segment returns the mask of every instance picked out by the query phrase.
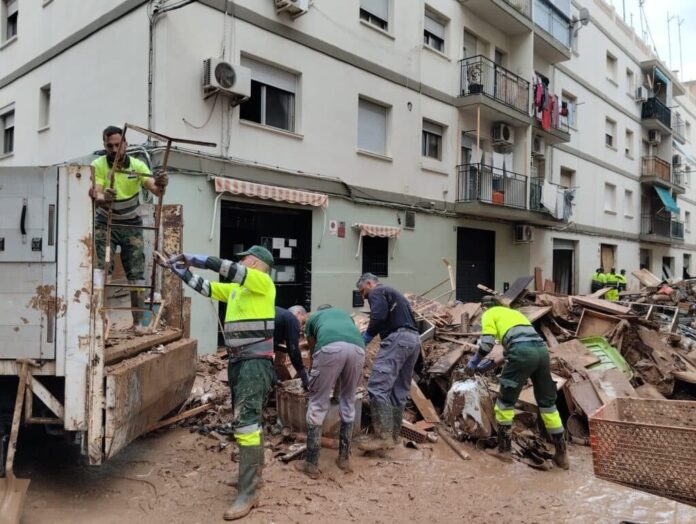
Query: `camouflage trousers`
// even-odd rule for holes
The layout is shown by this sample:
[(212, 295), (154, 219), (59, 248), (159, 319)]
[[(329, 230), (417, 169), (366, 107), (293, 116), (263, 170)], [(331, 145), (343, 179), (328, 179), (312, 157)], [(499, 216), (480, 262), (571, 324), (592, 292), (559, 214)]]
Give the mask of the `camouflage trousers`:
[(274, 377), (273, 363), (271, 359), (263, 358), (253, 358), (242, 360), (230, 360), (228, 367), (228, 378), (234, 413), (233, 426), (238, 433), (245, 429), (256, 431), (261, 429), (263, 407), (267, 396), (272, 386)]
[[(128, 281), (134, 283), (139, 284), (144, 280), (145, 262), (143, 232), (141, 229), (133, 228), (120, 228), (116, 226), (112, 226), (110, 243), (111, 247), (111, 266), (109, 269), (110, 274), (113, 269), (113, 258), (117, 246), (120, 246), (121, 250), (120, 256)], [(95, 224), (95, 242), (97, 257), (97, 267), (102, 268), (104, 264), (105, 257), (106, 225)]]

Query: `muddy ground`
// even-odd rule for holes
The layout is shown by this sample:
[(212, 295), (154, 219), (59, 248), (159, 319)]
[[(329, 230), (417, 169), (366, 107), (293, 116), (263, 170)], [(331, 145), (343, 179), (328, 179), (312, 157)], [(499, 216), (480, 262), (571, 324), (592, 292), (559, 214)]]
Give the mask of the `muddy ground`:
[[(442, 441), (416, 450), (400, 447), (387, 460), (353, 456), (355, 474), (345, 474), (334, 466), (335, 450), (323, 450), (320, 464), (323, 474), (320, 480), (311, 480), (273, 458), (266, 468), (262, 503), (244, 522), (274, 523), (413, 522), (575, 522), (579, 523), (660, 522), (696, 522), (696, 509), (593, 478), (589, 447), (570, 446), (571, 471), (540, 472), (518, 462), (507, 466), (463, 444), (473, 459), (463, 462)], [(18, 476), (32, 478), (23, 520), (23, 524), (46, 523), (137, 523), (158, 524), (222, 522), (221, 516), (235, 491), (221, 482), (236, 473), (236, 465), (230, 461), (231, 446), (220, 453), (211, 439), (179, 429), (161, 431), (137, 440), (113, 459), (99, 467), (86, 466), (75, 450), (58, 441), (22, 452), (17, 463)]]

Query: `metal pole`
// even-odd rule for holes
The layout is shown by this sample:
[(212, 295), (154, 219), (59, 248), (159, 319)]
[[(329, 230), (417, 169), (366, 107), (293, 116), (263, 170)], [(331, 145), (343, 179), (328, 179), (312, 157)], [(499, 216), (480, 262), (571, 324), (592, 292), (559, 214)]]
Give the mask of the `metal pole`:
[(622, 4), (623, 10), (623, 21), (626, 22), (626, 7), (625, 0), (623, 0)]
[(678, 33), (679, 47), (680, 69), (680, 80), (683, 81), (684, 79), (683, 63), (682, 50), (681, 27), (681, 26), (685, 20), (678, 17)]
[(670, 23), (673, 17), (669, 17), (669, 12), (667, 12), (667, 22), (668, 44), (669, 64), (669, 68), (671, 72), (672, 66), (671, 43)]

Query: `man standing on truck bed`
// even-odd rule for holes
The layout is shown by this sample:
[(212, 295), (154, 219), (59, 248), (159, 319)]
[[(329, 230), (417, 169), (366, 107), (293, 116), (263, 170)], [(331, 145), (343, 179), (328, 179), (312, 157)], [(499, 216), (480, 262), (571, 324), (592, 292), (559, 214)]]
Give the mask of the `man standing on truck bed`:
[[(168, 182), (167, 173), (161, 173), (154, 177), (150, 176), (150, 170), (146, 164), (139, 160), (126, 154), (127, 144), (123, 137), (123, 130), (114, 126), (110, 126), (103, 130), (103, 140), (106, 154), (91, 162), (94, 185), (92, 194), (97, 206), (95, 221), (95, 240), (98, 266), (103, 268), (105, 257), (106, 229), (109, 206), (112, 212), (112, 223), (110, 243), (112, 255), (119, 245), (121, 249), (121, 259), (129, 285), (144, 285), (145, 260), (142, 221), (139, 211), (139, 193), (142, 186), (157, 196), (161, 195)], [(132, 308), (143, 308), (143, 289), (130, 288), (130, 300)], [(141, 324), (143, 311), (132, 311), (134, 327)], [(110, 187), (109, 174), (118, 154), (119, 160), (114, 172), (113, 188)], [(105, 268), (109, 273), (112, 268)]]
[[(237, 498), (223, 515), (224, 520), (234, 520), (246, 516), (258, 503), (259, 497), (257, 488), (264, 459), (261, 419), (264, 401), (272, 385), (274, 375), (273, 366), (273, 344), (276, 290), (269, 273), (274, 261), (271, 253), (264, 247), (256, 245), (246, 251), (235, 255), (241, 258), (238, 263), (206, 255), (178, 254), (169, 259), (168, 267), (192, 288), (203, 296), (227, 303), (224, 328), (224, 338), (229, 357), (228, 376), (234, 410), (234, 434), (239, 447), (239, 470)], [(209, 269), (230, 280), (230, 283), (209, 281), (190, 271), (190, 267)]]

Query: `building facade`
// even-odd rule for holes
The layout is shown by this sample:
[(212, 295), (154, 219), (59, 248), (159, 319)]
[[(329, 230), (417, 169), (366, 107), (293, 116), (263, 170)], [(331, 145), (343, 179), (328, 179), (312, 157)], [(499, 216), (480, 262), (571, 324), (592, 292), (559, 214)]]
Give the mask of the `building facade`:
[[(355, 305), (354, 282), (367, 269), (404, 291), (423, 292), (449, 277), (443, 258), (452, 263), (459, 300), (477, 299), (477, 283), (500, 289), (539, 268), (550, 289), (567, 293), (587, 293), (591, 274), (599, 265), (632, 271), (642, 267), (679, 278), (690, 271), (696, 236), (690, 229), (696, 194), (690, 172), (696, 164), (691, 131), (696, 119), (696, 99), (603, 0), (355, 0), (302, 2), (293, 0), (105, 1), (101, 2), (0, 0), (0, 125), (2, 133), (0, 168), (89, 160), (101, 146), (101, 129), (129, 122), (172, 136), (217, 143), (216, 148), (176, 148), (169, 160), (171, 179), (165, 201), (184, 204), (184, 249), (227, 257), (253, 243), (265, 243), (275, 254), (279, 305), (331, 303), (349, 309)], [(216, 318), (204, 299), (194, 296), (193, 331), (205, 352), (215, 347)], [(162, 162), (162, 145), (129, 131), (129, 143), (155, 167)], [(202, 81), (207, 59), (212, 80)], [(447, 291), (446, 283), (430, 296)]]

